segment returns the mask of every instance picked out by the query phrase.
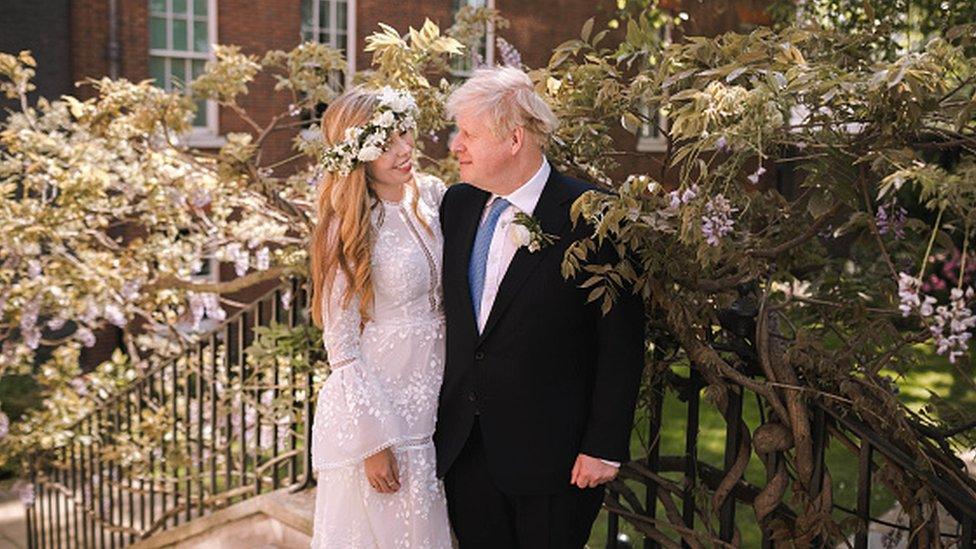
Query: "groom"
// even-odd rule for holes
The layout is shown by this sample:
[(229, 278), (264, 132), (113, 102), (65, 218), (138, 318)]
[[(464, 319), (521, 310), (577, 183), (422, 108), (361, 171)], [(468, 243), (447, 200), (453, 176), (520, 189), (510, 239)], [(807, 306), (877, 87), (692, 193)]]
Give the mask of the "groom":
[[(450, 147), (460, 163), (462, 183), (449, 187), (441, 207), (444, 248), (443, 286), (447, 331), (447, 355), (435, 435), (438, 477), (444, 477), (450, 518), (461, 548), (580, 548), (586, 541), (603, 499), (604, 483), (616, 477), (620, 462), (627, 460), (636, 396), (643, 365), (644, 321), (642, 300), (624, 288), (608, 315), (601, 314), (599, 302), (587, 303), (588, 289), (578, 288), (582, 279), (566, 280), (561, 275), (561, 261), (568, 246), (588, 233), (584, 224), (574, 228), (568, 212), (575, 198), (597, 187), (559, 174), (544, 157), (544, 145), (558, 121), (522, 71), (510, 67), (479, 70), (448, 99), (448, 111), (459, 129)], [(556, 240), (533, 252), (512, 234), (516, 212), (530, 215)], [(612, 249), (604, 248), (594, 258), (597, 263), (614, 262)]]

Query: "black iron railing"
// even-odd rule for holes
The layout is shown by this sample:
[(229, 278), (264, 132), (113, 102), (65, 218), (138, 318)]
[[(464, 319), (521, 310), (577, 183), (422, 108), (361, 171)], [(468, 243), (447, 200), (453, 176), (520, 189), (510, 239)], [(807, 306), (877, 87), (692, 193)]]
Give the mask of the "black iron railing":
[[(261, 493), (286, 487), (299, 490), (313, 485), (309, 439), (316, 386), (309, 363), (316, 349), (290, 350), (272, 358), (247, 355), (260, 330), (275, 324), (296, 330), (309, 329), (305, 312), (307, 297), (300, 281), (291, 281), (234, 315), (182, 356), (145, 373), (126, 388), (111, 396), (75, 426), (71, 443), (35, 460), (32, 474), (36, 497), (26, 516), (30, 547), (121, 547)], [(743, 421), (745, 400), (756, 395), (731, 381), (721, 396), (721, 414), (726, 427), (721, 465), (700, 457), (704, 383), (694, 367), (686, 378), (669, 372), (645, 392), (645, 419), (638, 423), (645, 430), (647, 454), (623, 466), (620, 478), (612, 483), (605, 502), (607, 547), (617, 547), (623, 520), (647, 548), (668, 547), (742, 545), (740, 527), (752, 521), (761, 532), (762, 547), (774, 547), (775, 521), (794, 525), (805, 518), (781, 497), (765, 507), (761, 518), (742, 505), (760, 507), (769, 490), (794, 474), (786, 467), (782, 449), (759, 457), (766, 472), (759, 488), (740, 474), (751, 458), (750, 436), (756, 429)], [(976, 519), (976, 485), (948, 472), (962, 466), (939, 447), (926, 469), (898, 445), (883, 438), (852, 415), (846, 415), (811, 397), (811, 431), (816, 465), (811, 485), (854, 492), (854, 506), (829, 505), (831, 514), (855, 517), (857, 524), (847, 532), (855, 549), (868, 548), (867, 525), (878, 524), (903, 534), (910, 547), (932, 546), (923, 533), (932, 531), (932, 524), (896, 524), (878, 517), (886, 509), (872, 509), (872, 492), (891, 482), (891, 470), (931, 492), (956, 522), (950, 529), (934, 531), (946, 546), (973, 548)], [(827, 443), (843, 444), (857, 459), (857, 483), (852, 487), (833, 486), (827, 474)], [(683, 406), (683, 449), (662, 453), (662, 414), (666, 399), (665, 384), (679, 395), (670, 405)], [(815, 536), (807, 546), (837, 546), (837, 539)], [(290, 308), (282, 307), (283, 293), (293, 295)], [(763, 404), (758, 403), (759, 423), (766, 423)]]
[(306, 293), (295, 279), (233, 315), (177, 359), (155, 367), (100, 404), (96, 410), (75, 425), (71, 443), (35, 460), (31, 473), (36, 498), (27, 513), (29, 547), (121, 547), (261, 493), (286, 487), (300, 489), (313, 485), (309, 442), (315, 390), (312, 371), (307, 367), (310, 357), (290, 357), (258, 363), (246, 352), (261, 327), (303, 328), (308, 325), (305, 316)]
[[(792, 539), (774, 543), (773, 519), (795, 524), (799, 516), (785, 503), (779, 502), (766, 519), (758, 522), (755, 511), (750, 509), (737, 520), (737, 507), (754, 505), (764, 490), (740, 478), (732, 485), (721, 486), (731, 471), (743, 465), (743, 437), (749, 437), (743, 418), (743, 402), (749, 391), (735, 385), (730, 388), (725, 412), (726, 430), (722, 468), (708, 463), (699, 457), (702, 391), (704, 386), (694, 369), (689, 377), (670, 376), (669, 382), (685, 405), (684, 452), (661, 456), (662, 408), (666, 396), (663, 381), (648, 391), (647, 454), (624, 465), (619, 478), (610, 484), (605, 504), (608, 511), (606, 547), (638, 547), (634, 541), (620, 543), (621, 517), (644, 537), (641, 546), (647, 549), (665, 547), (689, 547), (688, 539), (697, 539), (702, 547), (743, 546), (737, 526), (752, 522), (761, 530), (761, 547), (791, 546)], [(845, 539), (854, 549), (868, 549), (869, 526), (874, 524), (898, 537), (909, 547), (936, 547), (932, 539), (921, 534), (927, 525), (930, 535), (940, 536), (941, 546), (971, 549), (976, 545), (976, 482), (960, 482), (960, 475), (940, 474), (952, 468), (957, 472), (966, 470), (964, 464), (939, 448), (932, 454), (934, 467), (924, 468), (894, 442), (888, 441), (854, 417), (811, 399), (813, 414), (811, 422), (815, 463), (813, 486), (822, 486), (826, 468), (826, 450), (830, 442), (838, 443), (857, 456), (857, 483), (853, 486), (833, 485), (832, 512), (836, 518), (855, 517), (858, 525), (846, 531), (844, 540), (818, 538), (800, 546), (828, 547), (843, 546)], [(929, 489), (952, 519), (920, 524), (914, 519), (905, 525), (878, 517), (889, 509), (872, 509), (872, 491), (883, 489), (891, 479), (878, 480), (878, 472), (888, 465), (893, 467), (904, 479)], [(762, 458), (767, 473), (762, 484), (769, 486), (777, 474), (789, 475), (780, 457), (772, 453)], [(855, 506), (851, 508), (836, 503), (839, 490), (853, 490)], [(717, 490), (728, 491), (716, 510), (700, 504), (703, 493), (710, 504)], [(758, 402), (757, 407), (761, 415), (764, 407)]]

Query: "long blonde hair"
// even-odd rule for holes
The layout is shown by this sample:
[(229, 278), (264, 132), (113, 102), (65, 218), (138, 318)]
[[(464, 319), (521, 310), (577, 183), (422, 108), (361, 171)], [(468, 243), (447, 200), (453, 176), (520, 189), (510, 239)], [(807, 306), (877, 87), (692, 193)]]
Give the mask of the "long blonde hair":
[[(360, 163), (346, 177), (328, 171), (319, 183), (317, 198), (317, 223), (311, 237), (310, 254), (312, 284), (310, 294), (312, 321), (319, 328), (323, 327), (323, 297), (327, 295), (333, 285), (337, 271), (341, 269), (349, 283), (342, 298), (342, 308), (348, 307), (354, 295), (359, 298), (359, 310), (363, 323), (369, 319), (374, 299), (371, 262), (374, 231), (371, 222), (371, 210), (381, 202), (368, 183), (365, 165)], [(346, 128), (367, 124), (379, 102), (376, 92), (360, 87), (350, 89), (332, 102), (323, 114), (321, 126), (326, 146), (332, 146), (344, 140)], [(419, 212), (419, 198), (415, 182), (411, 180), (412, 197), (411, 204), (414, 213), (428, 231), (432, 231)]]

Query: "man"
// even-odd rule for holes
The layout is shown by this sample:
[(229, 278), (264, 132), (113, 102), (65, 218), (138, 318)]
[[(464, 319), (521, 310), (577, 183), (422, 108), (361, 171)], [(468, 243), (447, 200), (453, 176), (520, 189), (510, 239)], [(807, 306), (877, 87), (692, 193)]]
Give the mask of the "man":
[[(615, 478), (620, 462), (627, 460), (635, 402), (643, 364), (644, 322), (642, 300), (626, 289), (607, 315), (602, 315), (598, 303), (587, 303), (588, 290), (561, 276), (560, 264), (567, 246), (586, 235), (587, 226), (573, 227), (568, 213), (575, 198), (597, 187), (559, 174), (544, 157), (544, 146), (558, 121), (522, 71), (509, 67), (479, 70), (448, 100), (448, 112), (459, 128), (450, 146), (460, 163), (462, 183), (450, 187), (440, 209), (445, 240), (443, 278), (445, 312), (447, 319), (447, 355), (435, 436), (438, 476), (444, 477), (451, 523), (462, 549), (520, 547), (582, 547), (603, 501), (604, 483)], [(517, 212), (531, 216), (556, 240), (532, 251), (512, 237)], [(615, 260), (609, 247), (593, 259), (600, 263)]]

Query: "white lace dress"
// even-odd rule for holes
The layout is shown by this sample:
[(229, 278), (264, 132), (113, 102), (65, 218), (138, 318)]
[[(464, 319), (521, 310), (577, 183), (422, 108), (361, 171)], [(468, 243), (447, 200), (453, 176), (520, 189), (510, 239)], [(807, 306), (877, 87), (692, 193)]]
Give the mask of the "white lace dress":
[[(345, 309), (340, 304), (348, 282), (340, 270), (323, 306), (324, 326), (323, 336), (332, 371), (319, 392), (313, 427), (313, 467), (317, 472), (317, 491), (312, 548), (451, 548), (451, 543), (443, 485), (435, 476), (435, 452), (432, 440), (444, 363), (444, 326), (440, 281), (442, 240), (437, 212), (444, 190), (443, 183), (428, 175), (416, 178), (420, 196), (419, 213), (431, 228), (428, 233), (412, 210), (409, 190), (401, 203), (384, 201), (374, 209), (372, 220), (377, 232), (371, 261), (375, 296), (372, 318), (362, 325), (358, 300), (353, 299)], [(368, 483), (364, 469), (364, 458), (392, 446), (399, 468), (401, 488), (393, 494), (377, 493)]]

